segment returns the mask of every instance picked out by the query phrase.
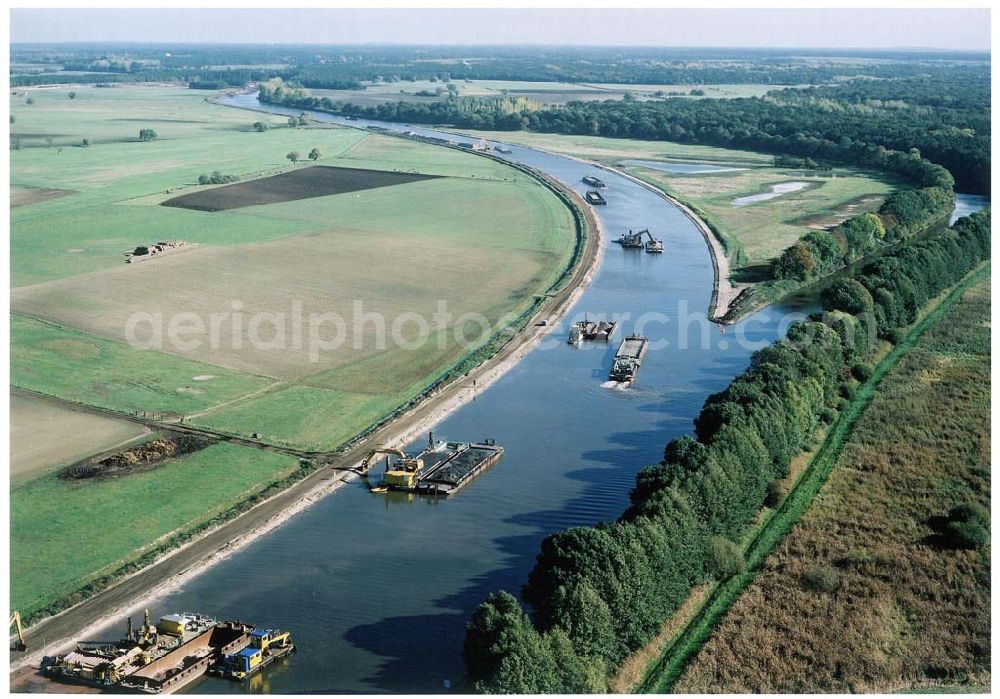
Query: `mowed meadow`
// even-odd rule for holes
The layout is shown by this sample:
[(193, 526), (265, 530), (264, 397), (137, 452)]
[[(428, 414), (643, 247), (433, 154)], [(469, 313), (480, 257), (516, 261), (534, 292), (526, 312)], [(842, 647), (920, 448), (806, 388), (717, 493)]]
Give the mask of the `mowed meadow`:
[[(526, 308), (562, 274), (572, 255), (575, 234), (570, 213), (553, 194), (516, 170), (472, 154), (343, 128), (289, 128), (284, 120), (209, 104), (198, 90), (136, 88), (80, 88), (72, 101), (65, 91), (31, 91), (32, 104), (13, 96), (14, 132), (22, 147), (12, 152), (12, 185), (72, 191), (60, 197), (12, 209), (13, 383), (21, 387), (118, 410), (144, 410), (181, 415), (201, 414), (224, 402), (237, 415), (258, 412), (250, 405), (229, 406), (269, 385), (275, 393), (297, 384), (296, 400), (265, 398), (310, 413), (335, 405), (345, 425), (329, 424), (329, 435), (278, 429), (267, 435), (279, 443), (317, 449), (334, 449), (348, 432), (359, 430), (459, 360), (467, 350), (453, 341), (454, 325), (446, 327), (447, 342), (432, 341), (417, 351), (376, 344), (377, 323), (363, 325), (364, 337), (353, 338), (337, 351), (312, 357), (308, 341), (276, 349), (255, 347), (233, 312), (303, 314), (334, 313), (351, 320), (358, 301), (363, 312), (382, 315), (388, 328), (401, 313), (414, 312), (429, 320), (442, 300), (454, 318), (481, 312), (491, 323)], [(212, 187), (197, 186), (198, 175), (215, 171), (247, 179), (313, 165), (292, 165), (285, 157), (292, 149), (306, 155), (314, 147), (322, 153), (316, 164), (436, 176), (404, 184), (211, 213), (158, 204), (171, 198)], [(176, 313), (232, 313), (219, 327), (220, 341), (189, 350), (168, 346), (154, 354), (124, 345), (126, 323), (137, 311), (167, 318)], [(141, 264), (125, 265), (122, 252), (163, 239), (188, 241), (198, 247)], [(239, 433), (266, 432), (267, 408), (244, 431), (223, 411), (198, 419)], [(378, 379), (358, 382), (350, 377), (355, 361), (379, 367)], [(139, 128), (154, 128), (159, 138), (147, 144), (137, 141)], [(260, 119), (273, 127), (260, 134), (251, 125)], [(360, 411), (357, 419), (342, 408), (353, 405)]]
[[(11, 403), (18, 476), (11, 484), (13, 605), (28, 615), (76, 600), (81, 590), (279, 482), (295, 477), (296, 458), (233, 445), (216, 445), (125, 477), (63, 481), (58, 472), (81, 459), (152, 436), (138, 425), (113, 416), (150, 414), (290, 448), (333, 451), (404, 405), (475, 351), (454, 336), (477, 337), (479, 325), (462, 314), (481, 314), (491, 324), (521, 314), (562, 277), (574, 254), (576, 231), (571, 212), (555, 194), (517, 170), (473, 154), (330, 125), (289, 126), (286, 119), (213, 105), (203, 92), (172, 87), (133, 87), (20, 90), (11, 94), (11, 384), (19, 391)], [(161, 204), (169, 199), (231, 185), (198, 185), (199, 176), (219, 172), (243, 182), (294, 171), (304, 183), (315, 166), (366, 170), (430, 177), (382, 177), (381, 186), (211, 212)], [(363, 314), (385, 318), (387, 342), (380, 344), (377, 321), (369, 321), (337, 348), (312, 352), (307, 323), (296, 341), (291, 317), (333, 313), (351, 323), (358, 303)], [(165, 329), (176, 314), (224, 318), (196, 348), (170, 342)], [(425, 317), (434, 331), (417, 349), (397, 345), (391, 334), (394, 319), (409, 312)], [(136, 264), (125, 264), (124, 253), (160, 240), (184, 240), (190, 248)], [(126, 328), (137, 313), (148, 320), (132, 336), (151, 341), (155, 318), (162, 318), (163, 345), (149, 350), (129, 344)], [(266, 318), (251, 338), (249, 321), (259, 314), (286, 314), (284, 341)], [(441, 301), (451, 316), (439, 327), (432, 317)], [(140, 142), (140, 129), (154, 129), (156, 140)], [(415, 324), (401, 326), (404, 340), (414, 340)], [(95, 407), (109, 412), (104, 418), (80, 412)], [(285, 155), (299, 152), (303, 162), (292, 163)], [(100, 542), (80, 551), (78, 541)]]
[(990, 547), (964, 549), (948, 544), (940, 534), (940, 522), (957, 505), (989, 509), (991, 495), (990, 434), (990, 284), (988, 280), (971, 288), (882, 381), (875, 397), (859, 421), (818, 497), (724, 618), (673, 689), (682, 693), (723, 692), (745, 693), (892, 692), (913, 688), (981, 690), (990, 683)]

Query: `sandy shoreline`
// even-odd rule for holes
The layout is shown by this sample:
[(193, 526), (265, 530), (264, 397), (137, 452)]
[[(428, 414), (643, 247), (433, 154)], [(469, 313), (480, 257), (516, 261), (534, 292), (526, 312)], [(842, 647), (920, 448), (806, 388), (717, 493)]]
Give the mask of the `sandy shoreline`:
[[(42, 620), (27, 630), (30, 652), (10, 655), (11, 681), (17, 677), (24, 682), (31, 666), (37, 666), (43, 656), (51, 655), (80, 637), (99, 636), (104, 629), (121, 624), (129, 613), (174, 590), (335, 491), (358, 478), (351, 469), (357, 467), (364, 456), (376, 445), (404, 445), (414, 440), (474, 398), (477, 393), (493, 384), (511, 369), (553, 330), (552, 321), (564, 315), (585, 291), (599, 267), (604, 247), (604, 231), (600, 220), (580, 197), (567, 187), (542, 173), (533, 172), (574, 202), (584, 214), (587, 228), (580, 261), (564, 287), (547, 300), (524, 328), (491, 358), (465, 375), (434, 391), (407, 413), (390, 422), (340, 456), (302, 480), (241, 514), (166, 554), (152, 564), (70, 609)], [(535, 325), (542, 319), (551, 320), (548, 326)]]

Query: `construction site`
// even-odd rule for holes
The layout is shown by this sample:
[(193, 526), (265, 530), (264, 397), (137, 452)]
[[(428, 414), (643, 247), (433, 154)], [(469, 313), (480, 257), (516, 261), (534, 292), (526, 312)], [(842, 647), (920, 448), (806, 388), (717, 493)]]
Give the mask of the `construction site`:
[(112, 641), (86, 641), (77, 643), (75, 649), (63, 655), (45, 658), (42, 663), (42, 673), (56, 681), (92, 687), (103, 690), (155, 694), (176, 692), (208, 673), (240, 681), (258, 672), (271, 663), (292, 653), (295, 648), (288, 632), (257, 628), (239, 621), (221, 621), (195, 613), (171, 614), (162, 617), (154, 626), (146, 609), (142, 626), (137, 631), (128, 617), (125, 637)]
[(505, 451), (490, 438), (480, 443), (471, 443), (436, 441), (430, 432), (427, 447), (414, 457), (410, 457), (400, 449), (383, 447), (372, 450), (360, 465), (359, 472), (367, 478), (372, 467), (379, 463), (384, 467), (381, 480), (369, 486), (373, 493), (383, 493), (391, 490), (417, 493), (436, 496), (450, 496), (469, 483), (478, 475), (498, 462)]
[(634, 233), (631, 229), (627, 233), (623, 233), (614, 241), (626, 249), (640, 249), (644, 248), (647, 253), (659, 254), (663, 252), (664, 248), (662, 240), (654, 237), (648, 229), (644, 229)]

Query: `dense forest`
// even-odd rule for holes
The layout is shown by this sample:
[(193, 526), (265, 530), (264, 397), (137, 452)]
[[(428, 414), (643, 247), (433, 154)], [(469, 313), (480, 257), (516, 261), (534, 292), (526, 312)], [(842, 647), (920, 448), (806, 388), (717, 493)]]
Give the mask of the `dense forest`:
[[(988, 194), (990, 186), (990, 145), (989, 72), (969, 69), (941, 79), (907, 78), (891, 81), (855, 81), (832, 87), (776, 90), (761, 98), (715, 99), (610, 100), (599, 102), (573, 102), (561, 107), (546, 107), (526, 100), (519, 104), (508, 98), (452, 98), (438, 102), (396, 102), (367, 107), (310, 96), (306, 90), (287, 88), (277, 97), (264, 93), (263, 98), (302, 108), (318, 108), (345, 115), (417, 123), (449, 124), (465, 128), (532, 131), (695, 143), (845, 162), (900, 172), (884, 161), (884, 150), (909, 151), (916, 148), (923, 156), (949, 170), (962, 191)], [(942, 184), (929, 177), (917, 183), (922, 186)]]
[(676, 438), (666, 448), (663, 461), (638, 473), (629, 508), (617, 521), (563, 531), (546, 538), (521, 596), (531, 609), (530, 617), (515, 597), (505, 592), (494, 593), (477, 609), (466, 630), (465, 655), (468, 678), (479, 692), (538, 693), (606, 691), (607, 679), (629, 654), (646, 645), (697, 584), (709, 578), (726, 579), (742, 570), (738, 541), (762, 506), (781, 496), (777, 482), (788, 474), (791, 461), (810, 442), (819, 423), (834, 421), (858, 379), (867, 378), (872, 344), (869, 332), (898, 343), (925, 303), (990, 257), (990, 215), (987, 210), (959, 220), (952, 228), (911, 242), (866, 266), (856, 277), (837, 281), (824, 295), (824, 313), (792, 327), (785, 338), (754, 354), (748, 369), (721, 392), (709, 397), (695, 423), (695, 435)]
[[(713, 83), (818, 84), (846, 78), (900, 78), (915, 72), (941, 78), (952, 71), (953, 61), (988, 61), (988, 55), (962, 52), (836, 51), (823, 50), (709, 49), (634, 47), (402, 46), (160, 45), (112, 44), (108, 45), (13, 45), (10, 64), (48, 67), (48, 82), (59, 69), (106, 75), (108, 82), (156, 80), (220, 80), (231, 86), (240, 85), (241, 66), (281, 66), (266, 76), (256, 72), (253, 81), (276, 75), (309, 88), (342, 89), (370, 81), (397, 81), (437, 79), (512, 80), (570, 82), (604, 82), (630, 84), (706, 84)], [(36, 84), (45, 76), (14, 72), (12, 85)], [(226, 73), (225, 66), (234, 66), (232, 73)]]

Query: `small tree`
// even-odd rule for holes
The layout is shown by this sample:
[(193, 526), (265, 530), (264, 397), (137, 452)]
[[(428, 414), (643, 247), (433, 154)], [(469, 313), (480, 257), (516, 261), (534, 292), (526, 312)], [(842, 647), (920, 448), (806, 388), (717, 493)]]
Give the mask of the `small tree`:
[(298, 124), (298, 120), (295, 116), (290, 116), (287, 120), (289, 127), (295, 128)]
[(206, 174), (200, 174), (198, 180), (198, 185), (206, 185), (210, 183), (210, 177)]
[(71, 91), (68, 93), (68, 97), (71, 101), (75, 99), (77, 95), (75, 91)]
[(26, 104), (31, 105), (35, 104), (34, 103), (34, 101), (33, 97), (27, 97), (26, 102)]
[(81, 144), (84, 147), (88, 147), (92, 144), (89, 138), (83, 138)]
[(12, 113), (9, 118), (10, 124), (14, 124), (16, 122), (16, 118)]
[(253, 124), (253, 129), (257, 132), (266, 132), (269, 128), (268, 124), (258, 121)]
[(738, 545), (727, 539), (720, 537), (713, 537), (710, 542), (709, 549), (709, 568), (717, 580), (726, 580), (744, 571), (745, 564), (743, 554)]
[(317, 160), (321, 157), (321, 153), (318, 148), (314, 148), (308, 153), (308, 158), (313, 161)]
[(46, 140), (46, 147), (50, 148), (53, 144), (53, 139), (50, 137), (46, 137), (45, 142)]
[(157, 133), (152, 129), (148, 128), (140, 129), (139, 136), (139, 140), (142, 142), (149, 142), (157, 139)]
[(300, 159), (300, 154), (296, 151), (292, 151), (287, 154), (286, 157), (288, 159), (294, 164)]
[(303, 112), (298, 116), (297, 121), (297, 125), (300, 126), (306, 126), (307, 124), (307, 118), (305, 113)]

